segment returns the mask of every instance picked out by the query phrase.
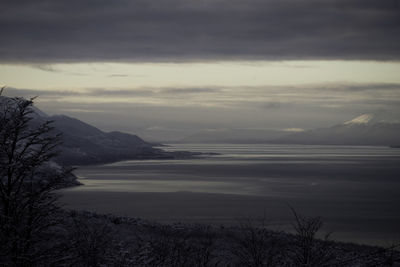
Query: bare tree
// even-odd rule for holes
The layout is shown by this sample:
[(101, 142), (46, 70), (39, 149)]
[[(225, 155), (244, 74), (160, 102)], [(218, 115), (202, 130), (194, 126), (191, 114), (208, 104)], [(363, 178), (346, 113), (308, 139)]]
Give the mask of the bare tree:
[(11, 98), (1, 96), (2, 89), (0, 95), (0, 241), (0, 263), (9, 266), (31, 266), (48, 256), (49, 243), (45, 234), (50, 227), (56, 224), (56, 218), (55, 214), (58, 208), (55, 202), (58, 198), (53, 191), (57, 188), (63, 186), (66, 177), (70, 174), (70, 170), (64, 169), (50, 161), (57, 153), (56, 149), (60, 142), (60, 135), (52, 135), (51, 121), (36, 123), (33, 119), (35, 115), (33, 107), (33, 99)]
[(189, 243), (190, 242), (189, 235), (186, 231), (165, 225), (161, 225), (152, 229), (152, 231), (142, 236), (138, 244), (140, 247), (136, 250), (137, 260), (137, 265), (142, 266), (194, 266), (190, 263), (192, 256), (192, 248)]
[(328, 240), (330, 233), (326, 234), (324, 240), (318, 240), (316, 236), (323, 224), (321, 217), (308, 217), (300, 215), (290, 206), (295, 218), (295, 222), (293, 226), (296, 233), (296, 242), (293, 249), (293, 261), (296, 266), (305, 266), (309, 267), (316, 266), (333, 266), (334, 257), (332, 248)]
[(72, 265), (94, 267), (102, 265), (109, 266), (114, 259), (110, 255), (114, 245), (113, 234), (113, 229), (103, 220), (88, 216), (75, 216), (71, 213), (72, 222), (70, 223), (67, 236), (68, 240), (66, 251), (67, 251), (67, 256), (71, 257), (68, 263)]
[(203, 226), (199, 225), (199, 226), (193, 228), (194, 232), (191, 234), (193, 242), (191, 242), (193, 258), (194, 263), (192, 265), (197, 267), (218, 266), (219, 262), (217, 255), (218, 248), (216, 242), (217, 244), (217, 238), (215, 230), (210, 226)]
[(234, 258), (236, 258), (238, 266), (261, 267), (266, 266), (279, 266), (282, 261), (285, 252), (284, 246), (280, 243), (276, 233), (266, 228), (266, 222), (263, 217), (257, 225), (250, 218), (240, 225), (240, 232), (233, 236), (233, 245), (231, 249), (231, 253)]

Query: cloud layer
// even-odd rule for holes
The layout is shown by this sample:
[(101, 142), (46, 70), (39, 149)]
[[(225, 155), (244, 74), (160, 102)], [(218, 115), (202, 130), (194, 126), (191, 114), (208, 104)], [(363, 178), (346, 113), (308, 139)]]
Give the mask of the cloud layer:
[(28, 98), (40, 95), (39, 102), (64, 102), (73, 104), (90, 102), (99, 103), (129, 104), (139, 106), (191, 107), (246, 108), (250, 108), (266, 110), (279, 109), (289, 106), (305, 106), (322, 108), (349, 107), (359, 106), (367, 111), (368, 109), (387, 108), (400, 110), (400, 83), (327, 83), (323, 84), (316, 84), (292, 86), (254, 86), (224, 87), (220, 86), (208, 87), (145, 87), (118, 89), (94, 88), (74, 90), (50, 90), (6, 88), (6, 94), (12, 96), (22, 96)]
[(168, 87), (152, 88), (110, 89), (93, 88), (82, 91), (68, 91), (20, 89), (7, 88), (5, 94), (12, 96), (18, 95), (28, 97), (39, 95), (36, 101), (39, 107), (50, 114), (61, 113), (80, 118), (106, 130), (122, 130), (134, 133), (147, 128), (158, 127), (176, 129), (194, 130), (223, 127), (284, 129), (289, 128), (313, 128), (329, 126), (346, 121), (364, 113), (382, 113), (389, 121), (400, 118), (400, 83), (366, 84), (347, 83), (343, 84), (322, 84), (291, 86), (228, 87), (200, 87), (176, 88)]
[(400, 0), (261, 0), (166, 0), (160, 1), (138, 0), (60, 0), (56, 1), (52, 0), (3, 0), (0, 12), (0, 61), (9, 63), (44, 62), (145, 61), (259, 60), (304, 59), (345, 59), (400, 60)]

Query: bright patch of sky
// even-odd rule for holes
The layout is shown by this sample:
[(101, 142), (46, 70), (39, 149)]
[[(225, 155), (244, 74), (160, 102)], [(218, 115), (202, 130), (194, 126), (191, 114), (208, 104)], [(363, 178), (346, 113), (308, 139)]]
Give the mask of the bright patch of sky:
[(12, 87), (21, 88), (55, 90), (74, 90), (81, 91), (87, 88), (134, 88), (147, 86), (152, 87), (178, 87), (213, 86), (252, 86), (275, 85), (290, 85), (343, 82), (372, 83), (387, 83), (400, 82), (400, 64), (395, 62), (351, 61), (298, 61), (276, 62), (242, 62), (187, 63), (176, 64), (156, 63), (88, 63), (41, 65), (0, 65), (0, 80), (2, 84)]

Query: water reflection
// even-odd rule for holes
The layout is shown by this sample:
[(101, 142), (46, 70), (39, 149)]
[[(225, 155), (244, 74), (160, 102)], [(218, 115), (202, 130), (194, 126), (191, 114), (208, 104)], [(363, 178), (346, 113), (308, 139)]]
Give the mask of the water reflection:
[(324, 217), (327, 226), (343, 240), (362, 240), (366, 242), (373, 238), (375, 243), (390, 241), (393, 236), (399, 235), (400, 215), (400, 150), (383, 147), (313, 146), (265, 145), (223, 145), (177, 144), (163, 149), (221, 153), (217, 155), (201, 157), (197, 159), (175, 160), (146, 160), (128, 161), (96, 166), (87, 166), (78, 168), (76, 173), (85, 185), (65, 190), (63, 200), (72, 207), (161, 220), (191, 220), (224, 221), (235, 220), (239, 215), (258, 216), (267, 211), (270, 223), (291, 221), (291, 214), (287, 207), (287, 202), (306, 214)]

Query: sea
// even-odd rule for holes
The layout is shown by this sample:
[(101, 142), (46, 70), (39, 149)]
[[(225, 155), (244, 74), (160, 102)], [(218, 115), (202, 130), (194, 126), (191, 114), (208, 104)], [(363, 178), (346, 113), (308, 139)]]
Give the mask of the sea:
[(324, 224), (320, 232), (321, 236), (330, 232), (330, 240), (387, 246), (400, 241), (400, 149), (387, 147), (358, 146), (294, 145), (256, 144), (168, 144), (161, 148), (170, 151), (188, 151), (205, 153), (195, 158), (170, 160), (131, 160), (102, 165), (78, 166), (75, 173), (84, 185), (62, 190), (61, 204), (67, 208), (134, 217), (162, 223), (212, 224), (220, 227), (237, 225), (250, 220), (256, 224), (261, 222), (274, 230), (293, 232), (294, 212), (300, 216), (309, 217), (320, 217)]

